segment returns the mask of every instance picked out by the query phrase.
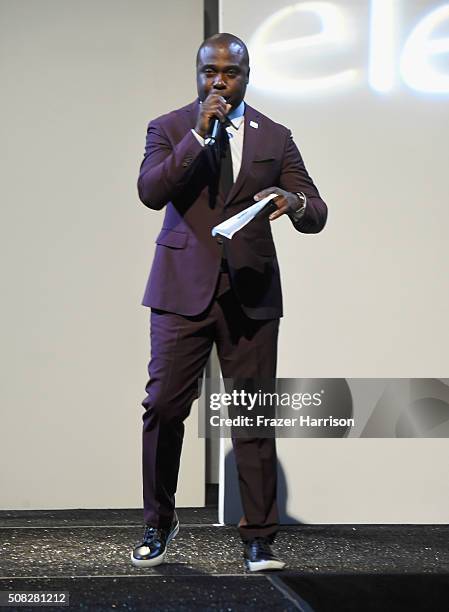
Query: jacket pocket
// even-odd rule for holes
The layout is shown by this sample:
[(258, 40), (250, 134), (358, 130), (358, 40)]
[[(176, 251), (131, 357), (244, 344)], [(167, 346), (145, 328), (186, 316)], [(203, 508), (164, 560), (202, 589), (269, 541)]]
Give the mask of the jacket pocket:
[(276, 161), (276, 158), (271, 156), (261, 156), (254, 159), (253, 158), (253, 163), (267, 163)]
[(182, 249), (186, 246), (188, 237), (187, 233), (163, 228), (156, 239), (156, 244), (176, 249)]

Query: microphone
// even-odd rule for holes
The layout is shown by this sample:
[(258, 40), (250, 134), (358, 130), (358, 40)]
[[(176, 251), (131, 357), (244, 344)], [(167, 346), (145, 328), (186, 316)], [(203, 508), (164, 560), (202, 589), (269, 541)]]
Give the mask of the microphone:
[(219, 128), (220, 122), (218, 118), (214, 118), (211, 120), (211, 124), (209, 129), (210, 133), (205, 137), (205, 144), (209, 146), (213, 146), (216, 142), (216, 140)]

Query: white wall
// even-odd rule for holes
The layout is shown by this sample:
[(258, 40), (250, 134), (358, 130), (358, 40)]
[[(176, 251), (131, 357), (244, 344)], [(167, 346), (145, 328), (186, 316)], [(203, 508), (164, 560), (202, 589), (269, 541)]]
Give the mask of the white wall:
[[(2, 399), (2, 442), (0, 446), (1, 484), (0, 505), (2, 509), (48, 508), (141, 507), (141, 417), (149, 354), (148, 310), (140, 305), (153, 251), (154, 240), (164, 214), (147, 210), (137, 199), (136, 180), (143, 153), (147, 120), (191, 101), (196, 96), (194, 58), (202, 36), (202, 1), (180, 0), (166, 4), (147, 0), (0, 0), (0, 76), (2, 84), (1, 158), (2, 220)], [(204, 500), (204, 441), (197, 438), (195, 416), (188, 420), (178, 505), (202, 505)]]
[[(406, 81), (398, 59), (409, 36), (428, 14), (447, 3), (436, 0), (398, 0), (394, 3), (346, 0), (330, 3), (344, 22), (342, 26), (332, 19), (323, 31), (341, 34), (338, 43), (304, 45), (305, 38), (321, 31), (317, 14), (278, 12), (304, 3), (260, 0), (255, 11), (253, 1), (222, 0), (220, 29), (239, 36), (250, 45), (251, 74), (247, 102), (291, 129), (308, 168), (329, 207), (328, 227), (319, 235), (297, 235), (285, 217), (273, 224), (283, 283), (286, 316), (281, 322), (278, 377), (300, 378), (427, 378), (447, 377), (449, 289), (447, 278), (449, 213), (447, 184), (448, 94), (415, 91)], [(349, 505), (353, 502), (352, 521), (382, 522), (386, 518), (406, 522), (440, 522), (449, 520), (449, 499), (447, 492), (449, 442), (445, 440), (361, 440), (281, 440), (280, 457), (290, 492), (299, 491), (289, 513), (316, 522), (342, 522)], [(390, 65), (393, 76), (391, 90), (380, 94), (369, 80), (376, 40), (388, 56), (382, 60), (383, 76)], [(396, 9), (390, 55), (387, 19), (370, 33), (370, 10), (383, 4)], [(309, 80), (348, 70), (354, 71), (354, 79), (339, 87), (319, 87)], [(426, 75), (433, 70), (447, 76), (447, 53), (430, 59)], [(348, 475), (340, 494), (334, 489), (343, 466), (356, 465), (358, 471)], [(398, 511), (385, 513), (389, 490), (397, 491)], [(447, 36), (448, 14), (431, 34), (434, 38)], [(425, 504), (420, 502), (424, 485), (429, 496)], [(298, 47), (285, 42), (303, 38)], [(395, 450), (402, 463), (395, 466)], [(385, 492), (373, 499), (372, 491)], [(305, 470), (298, 470), (298, 460)]]
[[(416, 25), (434, 8), (446, 4), (440, 0), (397, 0), (397, 29), (393, 62), (395, 75), (393, 89), (385, 94), (375, 93), (369, 83), (370, 14), (371, 0), (330, 2), (347, 24), (345, 36), (338, 44), (282, 50), (277, 43), (311, 35), (318, 31), (317, 15), (294, 12), (269, 28), (268, 19), (284, 8), (303, 3), (261, 0), (254, 11), (253, 2), (222, 1), (221, 30), (234, 32), (250, 45), (251, 73), (247, 99), (250, 104), (291, 129), (308, 168), (329, 207), (328, 227), (319, 235), (306, 236), (295, 233), (286, 217), (273, 224), (285, 292), (285, 317), (281, 325), (280, 377), (445, 377), (447, 372), (449, 286), (447, 276), (449, 210), (447, 184), (447, 144), (449, 137), (447, 114), (449, 95), (416, 93), (402, 79), (398, 65), (401, 49)], [(295, 80), (335, 74), (349, 69), (355, 72), (354, 80), (342, 87), (313, 88), (310, 94), (293, 92)], [(447, 54), (440, 55), (431, 64), (447, 74)], [(449, 17), (435, 31), (434, 37), (447, 35)], [(262, 32), (264, 43), (255, 48), (255, 33)], [(376, 34), (386, 44), (385, 23)], [(274, 88), (272, 78), (280, 79)]]

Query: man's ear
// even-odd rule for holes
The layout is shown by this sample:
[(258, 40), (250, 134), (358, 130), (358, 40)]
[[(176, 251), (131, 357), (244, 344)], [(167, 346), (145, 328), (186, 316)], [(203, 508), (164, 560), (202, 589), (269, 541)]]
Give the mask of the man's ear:
[(249, 82), (249, 80), (250, 68), (248, 67), (247, 75), (246, 80), (246, 84), (250, 83)]

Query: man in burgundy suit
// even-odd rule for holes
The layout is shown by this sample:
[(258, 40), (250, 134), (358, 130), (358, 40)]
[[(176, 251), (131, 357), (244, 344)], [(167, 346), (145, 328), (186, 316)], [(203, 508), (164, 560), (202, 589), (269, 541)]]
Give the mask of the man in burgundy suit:
[[(250, 71), (248, 53), (244, 42), (230, 34), (217, 34), (202, 43), (197, 55), (197, 78), (198, 100), (149, 122), (144, 156), (138, 181), (139, 198), (150, 210), (166, 209), (162, 228), (156, 240), (156, 252), (142, 303), (151, 308), (151, 357), (143, 419), (143, 484), (145, 529), (142, 541), (132, 550), (131, 559), (135, 566), (154, 566), (164, 561), (168, 542), (178, 533), (179, 524), (175, 510), (175, 497), (185, 420), (198, 393), (198, 383), (215, 342), (223, 377), (231, 379), (275, 379), (279, 320), (282, 315), (282, 300), (279, 270), (269, 222), (287, 213), (297, 232), (318, 233), (326, 223), (327, 209), (306, 169), (290, 131), (243, 102)], [(276, 450), (274, 437), (234, 437), (233, 442), (244, 516), (238, 526), (243, 543), (245, 566), (251, 571), (282, 568), (285, 564), (270, 549), (279, 526), (276, 499)], [(276, 193), (274, 213), (256, 217), (230, 240), (212, 236), (211, 229), (270, 193)], [(207, 137), (216, 118), (221, 122), (216, 144), (209, 147)]]

